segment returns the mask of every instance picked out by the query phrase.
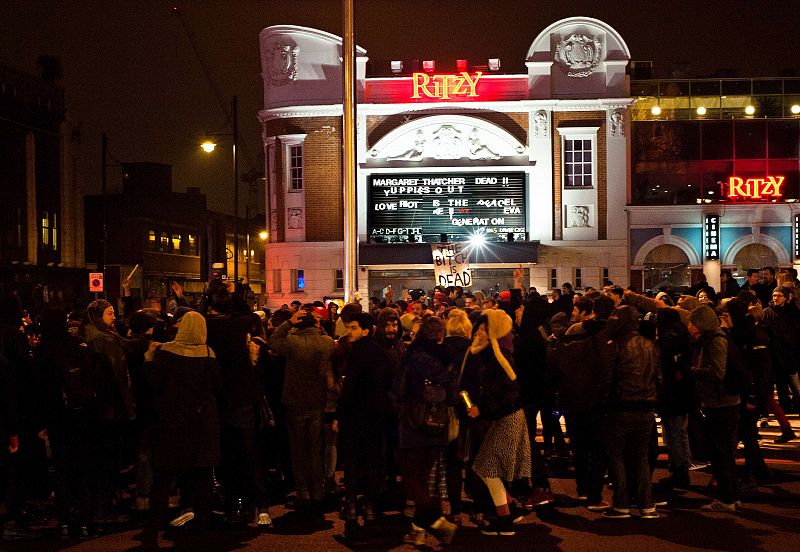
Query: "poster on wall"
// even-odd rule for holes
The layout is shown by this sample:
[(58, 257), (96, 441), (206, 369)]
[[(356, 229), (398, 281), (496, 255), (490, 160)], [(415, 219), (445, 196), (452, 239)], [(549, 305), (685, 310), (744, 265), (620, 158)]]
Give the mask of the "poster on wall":
[(511, 233), (515, 241), (524, 240), (526, 230), (526, 191), (527, 177), (525, 172), (483, 172), (479, 173), (427, 173), (371, 174), (367, 179), (369, 201), (367, 220), (368, 240), (374, 243), (441, 243), (445, 234), (448, 242), (467, 241), (472, 234), (484, 233), (487, 241), (506, 241)]
[(466, 249), (467, 243), (431, 243), (434, 269), (434, 277), (436, 285), (441, 285), (446, 287), (453, 286), (470, 287), (472, 283), (472, 277), (469, 265), (468, 253)]

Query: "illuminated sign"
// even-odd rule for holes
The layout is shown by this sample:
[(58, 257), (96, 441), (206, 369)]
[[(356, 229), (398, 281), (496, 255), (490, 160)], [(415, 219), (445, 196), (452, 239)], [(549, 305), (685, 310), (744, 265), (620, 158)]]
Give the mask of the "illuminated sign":
[(734, 200), (752, 201), (761, 200), (772, 200), (782, 198), (781, 186), (784, 184), (785, 176), (768, 176), (764, 178), (744, 178), (732, 176), (729, 179), (727, 187), (727, 198)]
[(719, 260), (719, 215), (706, 215), (705, 220), (705, 258), (708, 260)]
[(467, 241), (474, 233), (485, 233), (486, 241), (506, 241), (509, 233), (517, 240), (523, 240), (526, 230), (526, 172), (498, 172), (472, 173), (422, 173), (370, 174), (367, 182), (369, 197), (367, 228), (369, 241), (379, 243), (430, 243)]
[(435, 99), (448, 100), (454, 97), (478, 97), (477, 84), (483, 73), (478, 70), (473, 76), (466, 72), (462, 72), (456, 75), (430, 75), (426, 73), (412, 73), (413, 92), (410, 98), (417, 99), (426, 97)]
[(800, 215), (794, 215), (794, 257), (796, 260), (800, 259)]

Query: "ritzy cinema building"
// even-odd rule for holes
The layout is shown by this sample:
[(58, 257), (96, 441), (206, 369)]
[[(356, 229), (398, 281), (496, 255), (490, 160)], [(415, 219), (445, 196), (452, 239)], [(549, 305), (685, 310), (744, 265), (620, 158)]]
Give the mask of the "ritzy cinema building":
[[(431, 243), (471, 241), (472, 290), (505, 289), (511, 282), (511, 269), (523, 264), (529, 283), (542, 291), (571, 281), (577, 288), (601, 285), (604, 280), (641, 289), (688, 285), (704, 272), (713, 286), (724, 267), (741, 276), (750, 267), (790, 265), (798, 259), (798, 220), (800, 79), (635, 79), (638, 68), (620, 34), (600, 20), (577, 17), (556, 22), (537, 35), (525, 56), (526, 74), (505, 74), (496, 58), (477, 66), (458, 59), (454, 69), (439, 70), (434, 61), (392, 61), (368, 71), (366, 51), (357, 49), (357, 167), (358, 289), (363, 296), (377, 296), (390, 284), (394, 290), (434, 287)], [(260, 38), (264, 86), (264, 109), (259, 113), (265, 150), (270, 237), (267, 247), (267, 296), (270, 307), (296, 300), (343, 297), (342, 106), (342, 39), (318, 30), (293, 26), (264, 28)]]

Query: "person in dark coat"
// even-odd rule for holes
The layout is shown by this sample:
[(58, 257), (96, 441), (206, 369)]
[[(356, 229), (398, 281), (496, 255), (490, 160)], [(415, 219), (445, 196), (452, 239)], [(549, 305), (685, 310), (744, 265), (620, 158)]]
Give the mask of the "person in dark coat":
[(690, 343), (691, 339), (686, 326), (682, 323), (678, 311), (670, 308), (660, 308), (657, 312), (657, 345), (661, 354), (663, 385), (659, 395), (658, 411), (660, 415), (664, 439), (669, 455), (670, 482), (673, 487), (687, 489), (690, 483), (689, 470), (691, 463), (691, 452), (689, 444), (688, 423), (688, 416), (691, 409), (694, 384), (691, 375), (692, 352)]
[(199, 313), (189, 312), (180, 319), (176, 340), (164, 344), (152, 343), (145, 357), (145, 374), (153, 396), (156, 418), (152, 430), (153, 449), (154, 483), (151, 498), (151, 519), (144, 535), (146, 542), (153, 543), (167, 507), (170, 485), (176, 478), (193, 509), (193, 516), (200, 530), (206, 528), (210, 514), (213, 485), (213, 467), (221, 462), (220, 425), (218, 403), (222, 380), (215, 353), (206, 343), (207, 332), (205, 319)]
[(402, 374), (393, 382), (392, 395), (400, 407), (400, 461), (403, 483), (408, 498), (416, 503), (411, 532), (404, 536), (404, 542), (412, 544), (425, 544), (425, 531), (429, 531), (446, 544), (452, 540), (457, 527), (442, 516), (441, 504), (431, 496), (428, 484), (428, 476), (442, 455), (447, 442), (447, 435), (436, 436), (428, 434), (415, 425), (413, 418), (415, 406), (423, 403), (426, 384), (445, 388), (448, 402), (452, 405), (456, 403), (456, 391), (455, 378), (450, 369), (451, 360), (443, 343), (445, 333), (442, 321), (438, 318), (431, 316), (424, 319), (406, 353), (402, 366)]
[(527, 300), (524, 304), (519, 330), (514, 341), (514, 363), (528, 430), (531, 442), (532, 478), (533, 492), (527, 504), (533, 507), (553, 502), (554, 498), (551, 490), (542, 448), (536, 444), (535, 439), (537, 432), (537, 415), (542, 412), (543, 425), (549, 424), (553, 418), (551, 411), (546, 408), (547, 352), (548, 348), (546, 326), (548, 317), (549, 307), (546, 299), (540, 296), (534, 296)]
[(233, 523), (249, 522), (254, 525), (271, 526), (268, 511), (269, 506), (264, 469), (264, 456), (263, 443), (259, 431), (259, 406), (263, 393), (263, 382), (258, 368), (251, 360), (248, 338), (262, 334), (259, 317), (246, 309), (238, 295), (232, 293), (224, 283), (215, 283), (209, 287), (206, 320), (208, 331), (208, 345), (216, 352), (222, 376), (222, 388), (220, 400), (220, 415), (222, 423), (223, 457), (221, 474), (227, 501), (227, 521)]
[(388, 395), (392, 382), (392, 373), (386, 352), (373, 338), (374, 318), (366, 313), (359, 313), (352, 318), (346, 327), (350, 343), (348, 369), (332, 425), (333, 430), (340, 433), (339, 447), (344, 459), (344, 472), (346, 492), (343, 516), (346, 523), (345, 534), (357, 528), (357, 501), (359, 496), (363, 497), (361, 512), (366, 523), (375, 520), (374, 501), (385, 490), (384, 447), (384, 434), (385, 417), (389, 411)]

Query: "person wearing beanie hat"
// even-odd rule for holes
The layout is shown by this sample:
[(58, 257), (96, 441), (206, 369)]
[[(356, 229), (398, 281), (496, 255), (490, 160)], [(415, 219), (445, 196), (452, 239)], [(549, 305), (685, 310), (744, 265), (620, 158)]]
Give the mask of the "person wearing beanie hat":
[[(763, 310), (764, 326), (772, 342), (772, 362), (779, 401), (784, 409), (788, 410), (793, 407), (795, 411), (800, 412), (800, 377), (798, 373), (798, 360), (800, 356), (800, 347), (798, 347), (798, 329), (800, 325), (800, 312), (792, 299), (792, 288), (779, 286), (772, 289), (770, 305)], [(788, 392), (789, 387), (793, 393), (791, 401)]]
[(729, 512), (736, 511), (736, 503), (738, 499), (735, 470), (735, 450), (737, 439), (736, 434), (740, 416), (739, 408), (740, 400), (739, 395), (728, 392), (723, 384), (729, 355), (738, 353), (721, 330), (719, 320), (713, 310), (704, 304), (692, 310), (690, 314), (689, 332), (700, 344), (699, 352), (695, 356), (692, 368), (692, 373), (696, 381), (696, 391), (702, 411), (706, 419), (705, 426), (713, 474), (717, 482), (716, 498), (711, 502), (703, 506), (702, 510)]
[(507, 492), (503, 482), (531, 477), (531, 455), (530, 440), (511, 354), (501, 349), (498, 341), (512, 331), (513, 321), (504, 311), (496, 310), (486, 310), (473, 327), (473, 340), (465, 361), (464, 372), (480, 374), (481, 394), (472, 398), (473, 406), (466, 412), (471, 419), (479, 417), (491, 423), (471, 469), (486, 483), (497, 513), (497, 519), (483, 530), (483, 534), (495, 536), (515, 534), (512, 522)]

